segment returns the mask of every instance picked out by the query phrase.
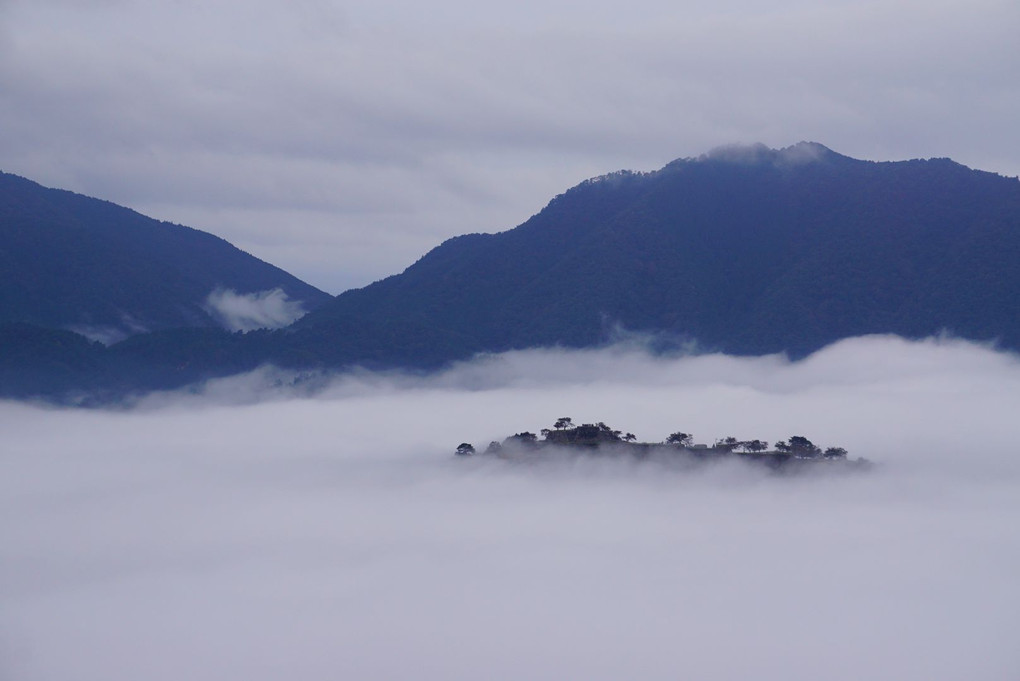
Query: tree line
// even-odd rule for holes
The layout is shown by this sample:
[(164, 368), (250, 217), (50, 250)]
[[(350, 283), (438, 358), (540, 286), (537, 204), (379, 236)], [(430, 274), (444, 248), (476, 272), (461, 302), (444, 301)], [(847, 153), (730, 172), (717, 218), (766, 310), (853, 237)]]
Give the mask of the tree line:
[[(541, 437), (527, 430), (510, 436), (501, 443), (493, 441), (485, 451), (489, 453), (498, 453), (504, 445), (537, 446), (541, 444), (587, 446), (597, 446), (603, 444), (631, 444), (636, 442), (636, 436), (632, 433), (614, 429), (603, 422), (574, 424), (572, 417), (559, 417), (550, 428), (543, 428), (540, 432)], [(769, 442), (761, 439), (749, 439), (743, 440), (730, 436), (717, 439), (711, 446), (695, 443), (693, 435), (686, 432), (678, 431), (672, 433), (659, 443), (638, 443), (643, 446), (666, 445), (685, 450), (729, 453), (740, 452), (751, 455), (762, 455), (769, 452)], [(803, 435), (793, 435), (787, 439), (774, 442), (772, 453), (800, 458), (846, 459), (848, 452), (844, 447), (832, 446), (823, 449)], [(474, 447), (468, 443), (462, 443), (457, 449), (457, 454), (466, 455), (475, 453)]]

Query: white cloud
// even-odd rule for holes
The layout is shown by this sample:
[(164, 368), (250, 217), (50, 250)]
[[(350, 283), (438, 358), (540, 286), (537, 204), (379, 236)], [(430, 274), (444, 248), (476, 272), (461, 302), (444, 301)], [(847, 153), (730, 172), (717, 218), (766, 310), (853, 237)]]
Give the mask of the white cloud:
[[(370, 374), (345, 377), (308, 399), (281, 387), (261, 392), (284, 376), (270, 372), (214, 383), (202, 394), (156, 398), (123, 412), (49, 410), (10, 403), (1, 405), (0, 584), (3, 675), (21, 680), (57, 679), (388, 678), (677, 678), (896, 679), (1007, 679), (1020, 662), (1015, 651), (1020, 463), (1015, 451), (1020, 393), (1018, 357), (962, 342), (871, 338), (846, 340), (796, 364), (780, 358), (648, 357), (637, 351), (512, 353), (425, 378)], [(608, 422), (654, 441), (681, 427), (705, 440), (724, 435), (773, 439), (799, 433), (883, 463), (871, 475), (779, 479), (725, 468), (686, 475), (663, 467), (583, 460), (572, 467), (521, 467), (483, 459), (455, 460), (451, 449), (464, 439), (479, 444), (521, 429), (537, 430), (563, 415)], [(241, 392), (268, 398), (239, 406)]]
[(292, 301), (281, 288), (246, 294), (240, 294), (231, 289), (215, 289), (207, 296), (204, 308), (227, 329), (231, 331), (247, 331), (266, 328), (281, 328), (292, 323), (304, 315), (305, 311), (300, 301)]

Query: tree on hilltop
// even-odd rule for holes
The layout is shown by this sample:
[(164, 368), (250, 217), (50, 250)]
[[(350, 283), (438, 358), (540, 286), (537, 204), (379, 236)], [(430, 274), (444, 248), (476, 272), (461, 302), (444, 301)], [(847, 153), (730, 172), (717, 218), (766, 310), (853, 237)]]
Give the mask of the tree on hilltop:
[(526, 431), (512, 435), (506, 440), (509, 442), (513, 442), (518, 444), (532, 446), (537, 443), (537, 436), (533, 433)]
[(666, 444), (671, 444), (686, 448), (691, 446), (693, 442), (693, 437), (691, 434), (680, 432), (676, 432), (669, 435), (665, 440)]
[(803, 436), (791, 436), (789, 439), (789, 446), (790, 452), (796, 456), (811, 458), (815, 458), (821, 454), (821, 449), (807, 438)]
[(714, 449), (720, 449), (731, 453), (740, 443), (735, 437), (729, 436), (718, 440), (714, 444)]

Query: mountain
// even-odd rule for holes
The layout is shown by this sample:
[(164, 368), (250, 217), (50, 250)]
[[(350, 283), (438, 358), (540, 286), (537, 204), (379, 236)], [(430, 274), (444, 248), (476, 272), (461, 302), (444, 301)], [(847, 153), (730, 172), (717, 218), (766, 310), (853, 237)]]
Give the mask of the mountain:
[[(216, 327), (236, 323), (229, 305), (246, 299), (231, 296), (246, 296), (253, 306), (271, 296), (274, 302), (289, 304), (290, 321), (303, 309), (311, 309), (330, 299), (329, 295), (240, 250), (216, 236), (190, 228), (152, 219), (113, 203), (43, 186), (15, 175), (0, 173), (0, 323), (21, 323), (50, 328), (74, 330), (108, 342), (145, 331), (184, 327)], [(278, 289), (283, 293), (264, 293)]]
[[(67, 332), (14, 324), (0, 330), (0, 395), (61, 397), (76, 392), (107, 400), (130, 391), (174, 387), (271, 363), (295, 370), (348, 367), (433, 369), (474, 354), (540, 346), (592, 347), (633, 332), (647, 334), (658, 348), (683, 347), (750, 355), (783, 352), (798, 358), (842, 338), (877, 332), (918, 338), (942, 332), (1020, 350), (1020, 182), (943, 159), (877, 162), (852, 159), (812, 142), (778, 150), (760, 146), (722, 148), (697, 158), (680, 159), (652, 173), (619, 172), (588, 180), (558, 196), (527, 222), (504, 233), (457, 236), (436, 247), (402, 273), (325, 301), (286, 329), (231, 333), (213, 328), (165, 328), (105, 347)], [(166, 265), (160, 281), (137, 285), (161, 293), (138, 301), (131, 314), (147, 320), (169, 307), (160, 287), (187, 293), (189, 319), (202, 319), (194, 304), (214, 286), (225, 286), (226, 258), (197, 254), (186, 263)], [(25, 225), (57, 223), (79, 204), (137, 225), (153, 226), (147, 218), (102, 202), (36, 188), (37, 202), (21, 212), (53, 217)], [(91, 261), (129, 264), (149, 239), (123, 228), (98, 248), (90, 245)], [(182, 257), (219, 240), (184, 228), (154, 223)], [(55, 305), (71, 312), (95, 299), (64, 287), (33, 299), (41, 311)], [(87, 276), (82, 260), (66, 252), (74, 268), (36, 262), (35, 269), (72, 282)], [(6, 274), (23, 293), (34, 283)], [(243, 291), (284, 285), (258, 282)], [(105, 311), (107, 321), (127, 307)]]
[(344, 340), (320, 351), (329, 363), (414, 361), (422, 344), (426, 360), (456, 359), (475, 353), (545, 345), (592, 346), (612, 339), (621, 329), (737, 354), (789, 353), (800, 357), (840, 338), (878, 332), (920, 337), (947, 331), (966, 338), (997, 341), (1007, 348), (1020, 349), (1020, 182), (943, 159), (874, 162), (851, 159), (813, 142), (778, 150), (757, 146), (722, 148), (699, 158), (678, 160), (652, 173), (620, 172), (589, 180), (556, 197), (542, 211), (515, 229), (497, 234), (472, 234), (447, 240), (399, 275), (341, 295), (295, 323), (296, 344), (316, 348), (330, 338)]

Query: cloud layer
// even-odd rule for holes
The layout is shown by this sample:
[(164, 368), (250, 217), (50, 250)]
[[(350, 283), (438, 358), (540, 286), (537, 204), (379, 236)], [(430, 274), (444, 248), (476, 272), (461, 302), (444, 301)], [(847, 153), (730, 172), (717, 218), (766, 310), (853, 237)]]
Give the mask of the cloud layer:
[(525, 2), (502, 8), (450, 0), (429, 4), (309, 1), (287, 3), (124, 0), (76, 3), (11, 0), (0, 4), (0, 167), (47, 183), (113, 200), (153, 215), (209, 230), (331, 292), (397, 272), (446, 237), (467, 232), (503, 230), (518, 224), (566, 188), (588, 177), (623, 168), (652, 170), (677, 157), (698, 155), (720, 144), (760, 141), (775, 147), (815, 139), (845, 154), (882, 160), (948, 155), (971, 166), (1014, 175), (1020, 173), (1016, 121), (1020, 116), (1019, 6), (1012, 0), (788, 3), (768, 5), (738, 0), (713, 4), (641, 0), (622, 10), (617, 3)]
[[(585, 678), (844, 679), (1003, 679), (1020, 665), (1012, 640), (1018, 624), (1020, 460), (1014, 455), (1020, 399), (1020, 365), (1016, 356), (949, 340), (914, 343), (878, 337), (844, 341), (796, 364), (771, 358), (652, 358), (636, 350), (514, 353), (466, 364), (433, 378), (370, 374), (347, 376), (302, 399), (270, 372), (215, 383), (194, 394), (157, 396), (123, 412), (49, 410), (11, 403), (0, 405), (5, 476), (0, 481), (0, 676), (21, 679), (405, 678), (410, 675), (455, 679)], [(654, 465), (582, 459), (569, 466), (530, 467), (483, 459), (455, 460), (451, 449), (464, 439), (478, 444), (524, 428), (535, 431), (568, 414), (578, 421), (602, 420), (653, 441), (681, 428), (706, 441), (727, 435), (773, 439), (799, 433), (883, 463), (871, 475), (777, 478), (733, 466), (686, 474)]]

